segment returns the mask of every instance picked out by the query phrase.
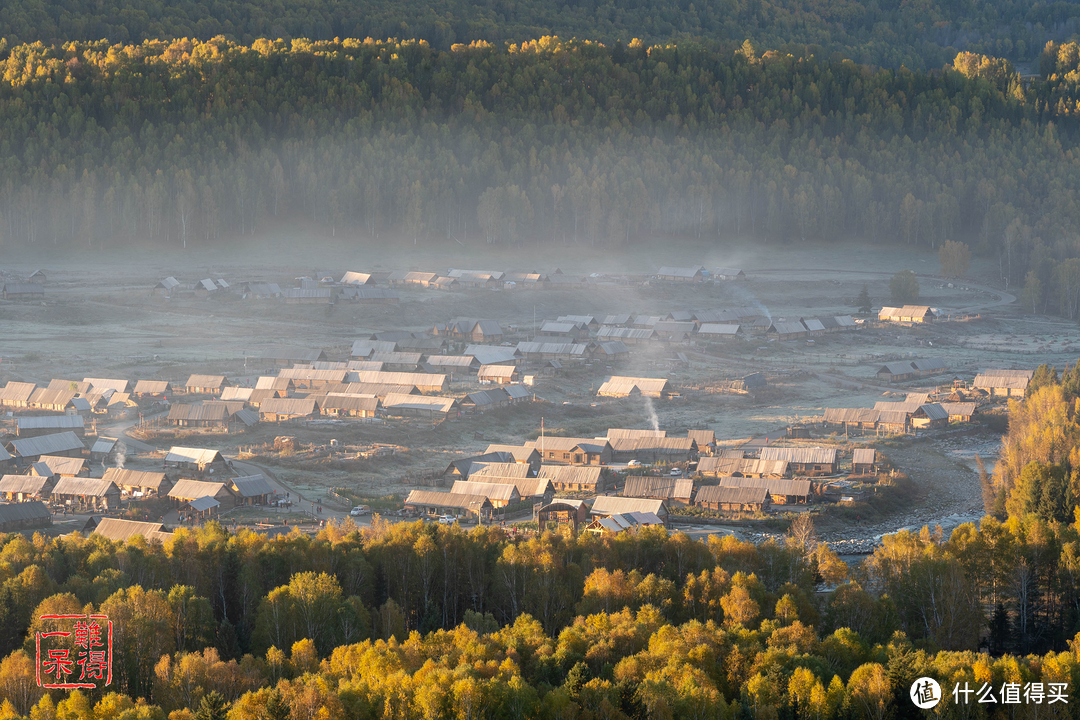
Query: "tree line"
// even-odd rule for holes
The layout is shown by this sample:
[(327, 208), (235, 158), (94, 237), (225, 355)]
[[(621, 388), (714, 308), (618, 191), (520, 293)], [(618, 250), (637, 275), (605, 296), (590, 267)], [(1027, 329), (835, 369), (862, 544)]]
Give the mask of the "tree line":
[(456, 43), (523, 41), (547, 35), (589, 38), (610, 44), (638, 37), (649, 43), (707, 39), (751, 40), (757, 44), (800, 54), (841, 55), (862, 63), (923, 69), (940, 67), (959, 50), (1030, 61), (1048, 41), (1066, 42), (1075, 35), (1080, 12), (1075, 2), (1029, 4), (1006, 0), (990, 4), (970, 1), (912, 4), (893, 2), (867, 4), (843, 0), (822, 3), (805, 0), (724, 0), (664, 2), (649, 0), (621, 4), (600, 0), (570, 0), (556, 4), (527, 0), (452, 0), (400, 3), (383, 0), (316, 0), (284, 4), (270, 0), (229, 0), (144, 3), (137, 0), (118, 0), (105, 4), (89, 0), (9, 0), (0, 7), (0, 26), (11, 44), (40, 41), (98, 41), (129, 43), (186, 38), (209, 40), (218, 35), (247, 45), (260, 38), (331, 40), (336, 37), (414, 37), (444, 51)]
[(254, 231), (286, 213), (302, 213), (334, 234), (343, 227), (375, 237), (602, 244), (613, 247), (675, 233), (723, 239), (748, 235), (771, 241), (850, 237), (936, 248), (948, 240), (964, 241), (977, 253), (998, 258), (1002, 281), (1018, 287), (1034, 276), (1032, 308), (1076, 316), (1080, 267), (1076, 74), (1063, 73), (1076, 45), (1047, 48), (1058, 59), (1043, 80), (1026, 83), (1005, 63), (964, 53), (942, 72), (922, 73), (759, 51), (751, 45), (614, 46), (547, 38), (498, 48), (481, 42), (440, 52), (421, 42), (330, 41), (174, 42), (31, 44), (10, 47), (2, 53), (0, 227), (5, 244), (105, 245), (142, 241), (209, 244)]
[[(8, 718), (172, 718), (523, 718), (766, 717), (873, 718), (906, 713), (911, 680), (929, 674), (946, 687), (963, 680), (1078, 682), (1080, 642), (1069, 640), (1080, 618), (1080, 528), (1075, 524), (1021, 515), (960, 527), (948, 538), (929, 530), (890, 536), (863, 565), (850, 569), (802, 523), (783, 541), (754, 545), (718, 535), (699, 542), (661, 528), (606, 536), (547, 531), (536, 537), (510, 539), (500, 528), (462, 529), (434, 524), (374, 522), (370, 529), (335, 523), (312, 537), (297, 532), (271, 539), (244, 530), (232, 535), (216, 523), (149, 544), (140, 536), (125, 544), (76, 534), (57, 539), (5, 535), (0, 550), (1, 716)], [(114, 622), (114, 686), (104, 690), (50, 696), (35, 684), (34, 634), (55, 622), (40, 615), (103, 613)]]

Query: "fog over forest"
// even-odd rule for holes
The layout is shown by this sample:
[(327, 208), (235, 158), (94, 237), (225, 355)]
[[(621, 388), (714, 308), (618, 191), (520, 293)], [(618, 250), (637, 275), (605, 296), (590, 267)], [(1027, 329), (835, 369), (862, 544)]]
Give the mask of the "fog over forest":
[[(921, 720), (1080, 719), (1080, 550), (1080, 2), (827, 0), (3, 0), (0, 20), (0, 720)], [(42, 684), (88, 641), (62, 633), (68, 619), (111, 620), (109, 684)], [(940, 683), (941, 705), (920, 711), (912, 692), (928, 677)], [(992, 706), (959, 700), (952, 688), (972, 686), (1002, 698)]]

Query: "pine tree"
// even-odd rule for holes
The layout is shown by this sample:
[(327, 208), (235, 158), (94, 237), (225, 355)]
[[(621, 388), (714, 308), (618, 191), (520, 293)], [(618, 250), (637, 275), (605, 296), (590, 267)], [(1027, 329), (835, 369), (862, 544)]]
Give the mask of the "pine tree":
[(200, 703), (198, 710), (194, 716), (194, 720), (226, 720), (230, 705), (217, 691), (213, 691), (203, 697)]
[(864, 283), (856, 302), (860, 313), (866, 314), (872, 312), (872, 299), (869, 294), (867, 283)]

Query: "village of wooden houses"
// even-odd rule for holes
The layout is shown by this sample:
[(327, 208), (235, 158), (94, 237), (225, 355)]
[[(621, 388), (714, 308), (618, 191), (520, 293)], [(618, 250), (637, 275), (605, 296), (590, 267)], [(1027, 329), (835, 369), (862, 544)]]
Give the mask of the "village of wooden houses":
[[(840, 342), (848, 349), (872, 337), (896, 336), (952, 320), (932, 306), (886, 307), (872, 314), (772, 316), (761, 304), (715, 308), (672, 306), (665, 312), (591, 314), (589, 289), (605, 282), (629, 284), (662, 298), (672, 287), (749, 286), (744, 269), (662, 266), (652, 275), (628, 278), (472, 270), (316, 273), (287, 288), (273, 282), (179, 281), (173, 277), (147, 282), (143, 293), (151, 306), (231, 299), (272, 305), (391, 306), (431, 293), (575, 293), (580, 313), (537, 318), (449, 317), (426, 328), (397, 326), (354, 336), (351, 345), (312, 346), (266, 341), (237, 361), (204, 363), (196, 373), (164, 366), (152, 376), (24, 378), (34, 373), (33, 361), (1, 362), (0, 531), (96, 532), (118, 541), (137, 535), (164, 541), (176, 526), (213, 520), (273, 532), (310, 531), (333, 518), (367, 524), (374, 513), (388, 519), (503, 524), (529, 530), (556, 524), (591, 533), (621, 533), (652, 524), (729, 531), (788, 514), (865, 507), (890, 477), (905, 471), (890, 456), (889, 447), (962, 430), (1024, 395), (1034, 364), (959, 370), (926, 346), (879, 361), (868, 355), (869, 372), (855, 386), (886, 398), (857, 408), (847, 401), (801, 415), (765, 433), (720, 433), (706, 420), (690, 421), (680, 407), (768, 405), (770, 391), (797, 376), (798, 359), (774, 366), (750, 352), (784, 346), (807, 354)], [(3, 283), (4, 304), (48, 303), (52, 285), (40, 271)], [(422, 452), (438, 434), (459, 439), (449, 453)], [(613, 415), (633, 420), (618, 428), (600, 421)], [(691, 382), (683, 369), (704, 368)]]

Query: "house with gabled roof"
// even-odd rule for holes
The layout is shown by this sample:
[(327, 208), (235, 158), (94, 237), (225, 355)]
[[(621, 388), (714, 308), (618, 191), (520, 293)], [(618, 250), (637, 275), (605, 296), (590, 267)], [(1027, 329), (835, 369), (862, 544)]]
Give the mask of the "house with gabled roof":
[(224, 457), (217, 450), (174, 446), (169, 451), (164, 460), (165, 466), (201, 473), (214, 471), (219, 472), (225, 470), (228, 466)]
[(164, 472), (156, 472), (140, 471), (123, 468), (106, 468), (103, 479), (111, 481), (124, 493), (142, 496), (155, 496), (160, 497), (166, 494), (171, 489), (172, 484)]
[(86, 448), (82, 441), (75, 433), (69, 430), (35, 437), (15, 439), (8, 444), (7, 449), (20, 465), (24, 466), (39, 459), (42, 455), (52, 455), (76, 458), (81, 457)]
[(201, 394), (220, 395), (222, 388), (228, 384), (226, 378), (222, 375), (192, 374), (185, 383), (186, 392), (189, 394)]
[(590, 516), (594, 518), (599, 517), (609, 517), (616, 514), (635, 512), (652, 513), (658, 517), (666, 524), (669, 516), (667, 505), (663, 499), (610, 496), (598, 496), (590, 509)]
[(117, 518), (103, 517), (96, 521), (91, 533), (100, 535), (114, 542), (126, 543), (141, 535), (148, 543), (156, 540), (164, 543), (172, 538), (173, 533), (166, 530), (164, 524), (159, 522), (143, 522)]
[(119, 509), (121, 501), (121, 494), (119, 489), (110, 481), (102, 479), (71, 477), (60, 477), (53, 489), (51, 495), (51, 501), (79, 509), (95, 509), (114, 510)]
[(656, 398), (666, 397), (668, 393), (668, 380), (661, 378), (647, 378), (620, 376), (613, 376), (600, 386), (597, 395), (603, 397), (621, 397), (640, 396)]
[(572, 465), (606, 465), (612, 463), (612, 445), (605, 439), (561, 437), (544, 437), (524, 444), (539, 450), (544, 463)]
[(658, 269), (657, 276), (659, 279), (664, 280), (686, 282), (700, 282), (704, 280), (704, 270), (703, 266), (698, 265), (690, 267), (683, 267), (665, 266)]

